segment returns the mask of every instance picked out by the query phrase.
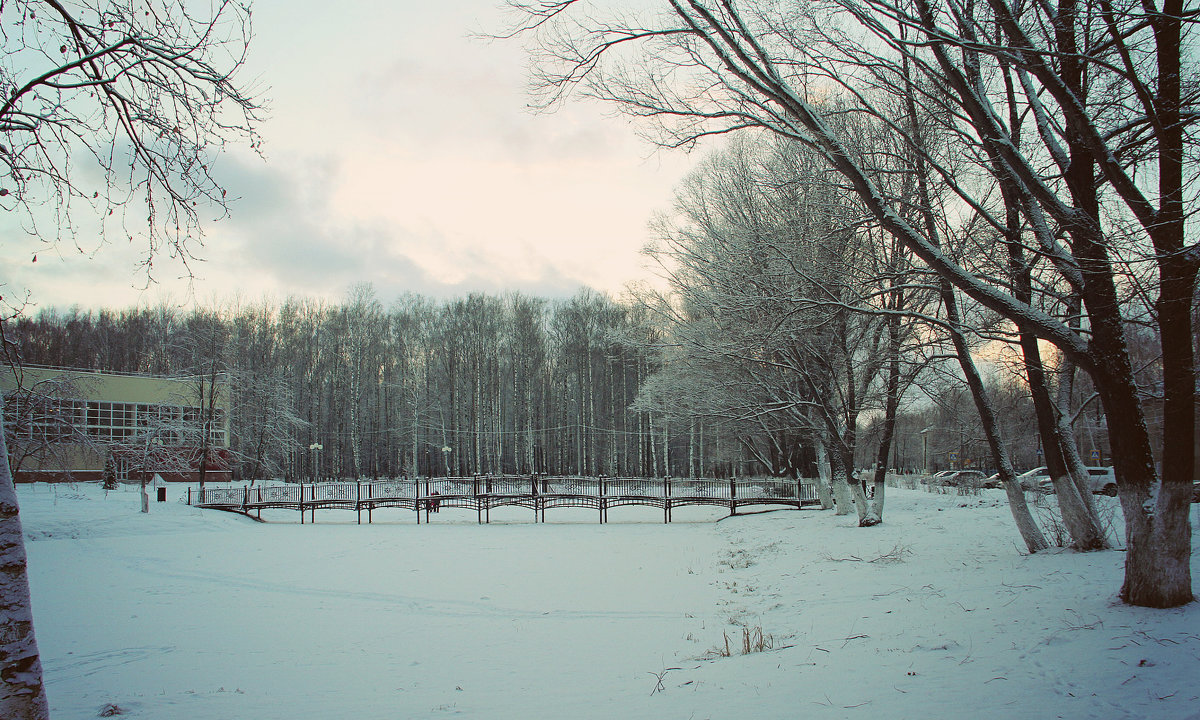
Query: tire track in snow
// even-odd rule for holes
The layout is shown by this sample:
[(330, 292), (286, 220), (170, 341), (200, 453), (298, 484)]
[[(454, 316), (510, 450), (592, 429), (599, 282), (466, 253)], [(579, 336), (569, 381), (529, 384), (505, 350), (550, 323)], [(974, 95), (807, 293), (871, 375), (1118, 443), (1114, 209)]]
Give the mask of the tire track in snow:
[(175, 646), (145, 646), (101, 651), (76, 655), (71, 655), (55, 658), (43, 656), (42, 660), (48, 681), (52, 684), (106, 672), (113, 668), (138, 662), (154, 657), (165, 655), (175, 651)]

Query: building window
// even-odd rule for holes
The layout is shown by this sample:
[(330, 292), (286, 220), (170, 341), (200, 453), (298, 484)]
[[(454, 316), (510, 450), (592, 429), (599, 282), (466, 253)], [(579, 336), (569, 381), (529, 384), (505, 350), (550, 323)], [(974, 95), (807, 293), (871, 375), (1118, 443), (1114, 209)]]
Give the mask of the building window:
[[(204, 414), (200, 408), (186, 406), (128, 403), (20, 396), (15, 394), (5, 397), (4, 428), (11, 437), (44, 441), (69, 441), (81, 430), (95, 441), (117, 443), (149, 435), (161, 445), (199, 444)], [(216, 409), (208, 432), (210, 444), (224, 447), (228, 442), (225, 410)]]

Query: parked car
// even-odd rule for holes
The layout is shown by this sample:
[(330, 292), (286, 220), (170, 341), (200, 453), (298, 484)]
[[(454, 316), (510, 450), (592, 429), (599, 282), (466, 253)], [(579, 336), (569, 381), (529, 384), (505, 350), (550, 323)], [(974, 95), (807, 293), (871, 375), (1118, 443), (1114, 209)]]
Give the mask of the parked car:
[(981, 487), (986, 476), (983, 472), (976, 470), (946, 470), (934, 474), (922, 481), (928, 484), (955, 487), (973, 486)]
[(946, 484), (958, 487), (981, 487), (987, 475), (983, 472), (978, 470), (960, 470), (946, 480)]
[(1046, 466), (1040, 466), (1022, 473), (1016, 476), (1017, 481), (1023, 490), (1028, 490), (1043, 489), (1043, 483), (1049, 484), (1050, 480)]
[(940, 485), (943, 484), (945, 479), (953, 475), (959, 471), (951, 470), (943, 470), (924, 477), (920, 480), (922, 484)]
[(1088, 467), (1090, 488), (1093, 493), (1102, 494), (1112, 497), (1117, 496), (1117, 489), (1114, 470), (1112, 467)]
[[(1089, 488), (1093, 494), (1103, 494), (1111, 497), (1117, 495), (1117, 489), (1113, 467), (1104, 467), (1092, 466), (1086, 468), (1089, 476)], [(1050, 493), (1054, 492), (1053, 484), (1050, 478), (1048, 476), (1039, 479), (1039, 489)]]

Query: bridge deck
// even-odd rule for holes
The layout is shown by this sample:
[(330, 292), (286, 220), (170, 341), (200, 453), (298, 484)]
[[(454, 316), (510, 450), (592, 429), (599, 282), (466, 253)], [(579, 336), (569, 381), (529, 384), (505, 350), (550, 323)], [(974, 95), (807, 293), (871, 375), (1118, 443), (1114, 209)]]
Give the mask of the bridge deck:
[(598, 510), (600, 523), (607, 522), (609, 508), (638, 505), (662, 508), (665, 522), (670, 522), (673, 508), (692, 505), (706, 505), (728, 508), (732, 516), (743, 506), (770, 505), (799, 508), (819, 504), (814, 483), (805, 480), (767, 479), (746, 481), (666, 478), (603, 478), (528, 476), (478, 476), (467, 478), (442, 478), (352, 483), (287, 484), (236, 488), (189, 489), (187, 504), (197, 507), (261, 514), (262, 509), (298, 509), (303, 524), (306, 511), (315, 523), (316, 508), (354, 510), (361, 524), (364, 509), (370, 523), (373, 509), (396, 508), (413, 510), (419, 524), (422, 516), (446, 507), (476, 510), (479, 523), (489, 522), (491, 508), (517, 506), (533, 510), (535, 522), (544, 521), (546, 508), (580, 507)]

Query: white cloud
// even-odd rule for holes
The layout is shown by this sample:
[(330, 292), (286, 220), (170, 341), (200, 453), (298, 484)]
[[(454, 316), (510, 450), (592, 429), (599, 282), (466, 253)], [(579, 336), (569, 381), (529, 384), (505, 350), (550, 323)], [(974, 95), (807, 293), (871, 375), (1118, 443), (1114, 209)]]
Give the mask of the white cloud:
[[(692, 163), (680, 154), (653, 155), (621, 120), (610, 118), (594, 105), (569, 106), (551, 115), (531, 115), (526, 108), (524, 58), (516, 43), (486, 43), (471, 39), (471, 33), (503, 26), (493, 4), (464, 1), (443, 3), (294, 2), (255, 5), (255, 40), (245, 77), (270, 87), (271, 118), (264, 126), (266, 162), (235, 150), (218, 161), (215, 172), (236, 199), (229, 218), (206, 227), (206, 243), (190, 287), (197, 297), (312, 295), (338, 299), (354, 282), (372, 282), (383, 298), (409, 292), (446, 296), (471, 291), (563, 295), (585, 285), (616, 292), (627, 281), (642, 277), (640, 249), (647, 240), (646, 223), (654, 211), (669, 206), (672, 186)], [(108, 246), (93, 260), (50, 258), (31, 269), (26, 248), (5, 243), (0, 259), (0, 280), (6, 293), (27, 286), (41, 304), (126, 305), (167, 293), (180, 298), (190, 291), (182, 265), (160, 258), (151, 290), (134, 271), (138, 248)]]

